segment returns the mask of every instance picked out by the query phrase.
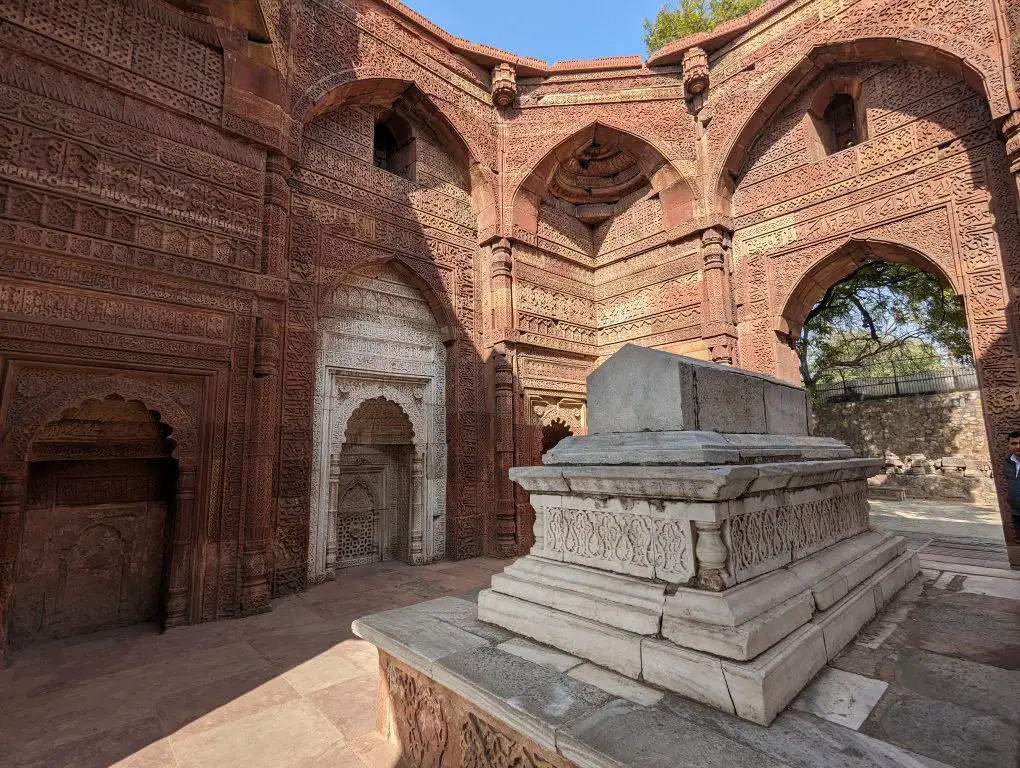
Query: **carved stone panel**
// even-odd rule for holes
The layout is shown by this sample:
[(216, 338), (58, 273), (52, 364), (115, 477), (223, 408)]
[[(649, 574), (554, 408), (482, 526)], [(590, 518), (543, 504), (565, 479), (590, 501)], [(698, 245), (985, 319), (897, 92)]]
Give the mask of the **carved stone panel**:
[(446, 766), (460, 766), (464, 768), (567, 768), (572, 764), (497, 721), (464, 699), (425, 676), (395, 660), (384, 652), (380, 652), (380, 681), (377, 708), (383, 735), (401, 746), (402, 758), (410, 768), (442, 768)]
[[(391, 403), (407, 422), (406, 431), (386, 428), (378, 433), (376, 457), (370, 462), (387, 467), (384, 525), (387, 531), (378, 558), (397, 557), (416, 563), (443, 558), (446, 545), (446, 350), (431, 310), (419, 291), (397, 269), (377, 265), (348, 274), (329, 295), (321, 308), (316, 397), (313, 415), (316, 439), (312, 473), (312, 498), (309, 576), (313, 581), (332, 577), (338, 562), (331, 554), (337, 542), (334, 526), (338, 500), (331, 503), (330, 457), (340, 457), (337, 464), (350, 467), (356, 456), (367, 457), (365, 445), (374, 441), (354, 437), (352, 417), (371, 402)], [(371, 417), (377, 431), (383, 413)], [(402, 453), (394, 446), (403, 445), (407, 450)], [(352, 454), (351, 443), (360, 444)]]
[(157, 496), (165, 492), (165, 469), (157, 462), (78, 462), (68, 471), (55, 471), (56, 464), (39, 464), (33, 469), (18, 573), (16, 578), (11, 633), (12, 643), (63, 636), (157, 619), (159, 611), (159, 598), (168, 524), (168, 505)]

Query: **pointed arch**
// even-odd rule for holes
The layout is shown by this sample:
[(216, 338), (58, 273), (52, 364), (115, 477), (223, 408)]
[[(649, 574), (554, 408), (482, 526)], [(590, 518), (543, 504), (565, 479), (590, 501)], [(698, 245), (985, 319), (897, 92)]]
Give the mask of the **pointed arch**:
[(537, 232), (538, 205), (555, 184), (555, 178), (558, 172), (573, 161), (594, 142), (598, 144), (608, 142), (633, 162), (633, 167), (661, 199), (664, 224), (667, 229), (675, 227), (694, 216), (697, 201), (696, 186), (668, 160), (666, 151), (651, 140), (604, 119), (597, 119), (561, 139), (549, 149), (510, 191), (509, 219), (504, 226), (506, 236)]
[(448, 292), (444, 286), (440, 267), (433, 263), (411, 258), (400, 254), (387, 255), (374, 250), (368, 251), (365, 259), (346, 269), (327, 272), (319, 288), (319, 315), (347, 276), (357, 273), (379, 269), (385, 266), (391, 268), (411, 287), (418, 291), (426, 303), (445, 338), (452, 338), (456, 335), (454, 331), (459, 325), (454, 307)]
[(906, 264), (916, 267), (936, 277), (961, 297), (965, 296), (964, 286), (958, 275), (948, 273), (939, 263), (915, 248), (898, 242), (872, 239), (848, 238), (806, 269), (792, 285), (792, 289), (786, 297), (779, 297), (781, 309), (774, 328), (792, 339), (799, 336), (803, 324), (811, 309), (831, 286), (846, 278), (865, 261), (881, 261)]
[(1002, 118), (1010, 112), (1001, 69), (988, 57), (973, 51), (965, 43), (924, 29), (923, 40), (893, 37), (872, 37), (817, 45), (795, 61), (790, 68), (761, 98), (738, 131), (730, 139), (716, 166), (712, 169), (717, 213), (731, 214), (729, 202), (734, 188), (743, 172), (748, 153), (759, 133), (773, 117), (796, 98), (828, 69), (845, 64), (907, 62), (931, 67), (959, 77), (986, 98), (994, 119)]
[(471, 138), (455, 126), (459, 118), (442, 104), (422, 91), (413, 80), (394, 77), (392, 72), (373, 67), (367, 67), (332, 74), (311, 86), (298, 102), (295, 114), (302, 127), (319, 115), (346, 105), (366, 105), (388, 108), (401, 97), (414, 114), (434, 131), (464, 169), (470, 182), (472, 203), (479, 221), (478, 228), (480, 238), (484, 231), (493, 229), (496, 221), (495, 176), (492, 169), (481, 159), (486, 155), (481, 147), (469, 145)]

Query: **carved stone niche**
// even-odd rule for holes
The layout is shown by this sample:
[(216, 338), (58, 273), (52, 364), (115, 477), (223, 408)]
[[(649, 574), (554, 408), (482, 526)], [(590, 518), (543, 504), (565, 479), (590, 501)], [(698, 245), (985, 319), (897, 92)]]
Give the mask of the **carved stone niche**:
[(493, 100), (497, 107), (504, 108), (511, 106), (517, 98), (517, 89), (515, 69), (510, 63), (500, 63), (493, 70), (491, 92)]
[(479, 619), (766, 726), (920, 568), (915, 554), (906, 551), (904, 539), (870, 529), (865, 480), (883, 465), (883, 459), (855, 459), (850, 448), (836, 440), (810, 436), (806, 391), (774, 378), (627, 344), (587, 378), (588, 436), (565, 438), (542, 458), (545, 466), (514, 468), (509, 475), (528, 492), (535, 511), (534, 545), (529, 555), (506, 568), (478, 598)]
[(689, 100), (700, 94), (706, 92), (709, 86), (709, 67), (706, 52), (698, 47), (692, 47), (684, 53), (682, 64), (685, 96)]

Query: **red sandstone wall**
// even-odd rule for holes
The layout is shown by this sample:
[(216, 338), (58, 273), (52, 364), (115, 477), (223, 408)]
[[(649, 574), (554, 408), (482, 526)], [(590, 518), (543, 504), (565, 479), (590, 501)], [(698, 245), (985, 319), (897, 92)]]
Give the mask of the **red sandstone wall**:
[[(418, 280), (447, 336), (450, 554), (518, 553), (529, 541), (529, 509), (504, 477), (507, 466), (537, 461), (543, 425), (585, 431), (584, 378), (601, 357), (631, 340), (794, 377), (785, 341), (818, 279), (831, 279), (862, 253), (850, 237), (891, 257), (924, 258), (965, 294), (993, 446), (1020, 421), (1014, 312), (1007, 305), (1020, 277), (1015, 192), (1006, 153), (1015, 153), (1015, 94), (1005, 61), (1015, 59), (1016, 41), (999, 39), (998, 10), (976, 0), (791, 4), (736, 35), (702, 41), (710, 56), (708, 96), (685, 93), (680, 44), (644, 65), (629, 59), (546, 68), (544, 64), (458, 41), (388, 0), (237, 3), (232, 22), (180, 11), (161, 0), (109, 0), (103, 3), (0, 1), (0, 588), (0, 649), (7, 622), (32, 442), (39, 429), (67, 409), (114, 393), (143, 403), (171, 427), (178, 465), (169, 608), (173, 622), (208, 620), (265, 607), (268, 596), (306, 584), (317, 315), (323, 293), (346, 271), (378, 258), (397, 258)], [(621, 201), (612, 218), (588, 228), (549, 201), (550, 180), (598, 123), (648, 175), (646, 187)], [(804, 112), (814, 90), (836, 72), (860, 80), (871, 139), (829, 159), (810, 155)], [(368, 114), (401, 95), (413, 94), (411, 109), (424, 135), (414, 183), (371, 167)], [(507, 107), (493, 106), (490, 72), (502, 60), (517, 67), (517, 99)], [(1001, 26), (1011, 32), (1017, 15), (1010, 6)], [(1005, 151), (996, 126), (1011, 137)]]

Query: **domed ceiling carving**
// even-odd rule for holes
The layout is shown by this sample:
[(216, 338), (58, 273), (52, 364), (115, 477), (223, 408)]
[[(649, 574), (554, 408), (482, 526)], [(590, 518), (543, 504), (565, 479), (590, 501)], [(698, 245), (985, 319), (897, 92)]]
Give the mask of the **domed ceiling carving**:
[(648, 184), (648, 180), (643, 173), (637, 159), (619, 145), (619, 133), (605, 129), (600, 126), (593, 130), (589, 137), (576, 148), (572, 154), (557, 167), (549, 186), (549, 191), (552, 196), (574, 205), (580, 206), (604, 204), (612, 205)]

